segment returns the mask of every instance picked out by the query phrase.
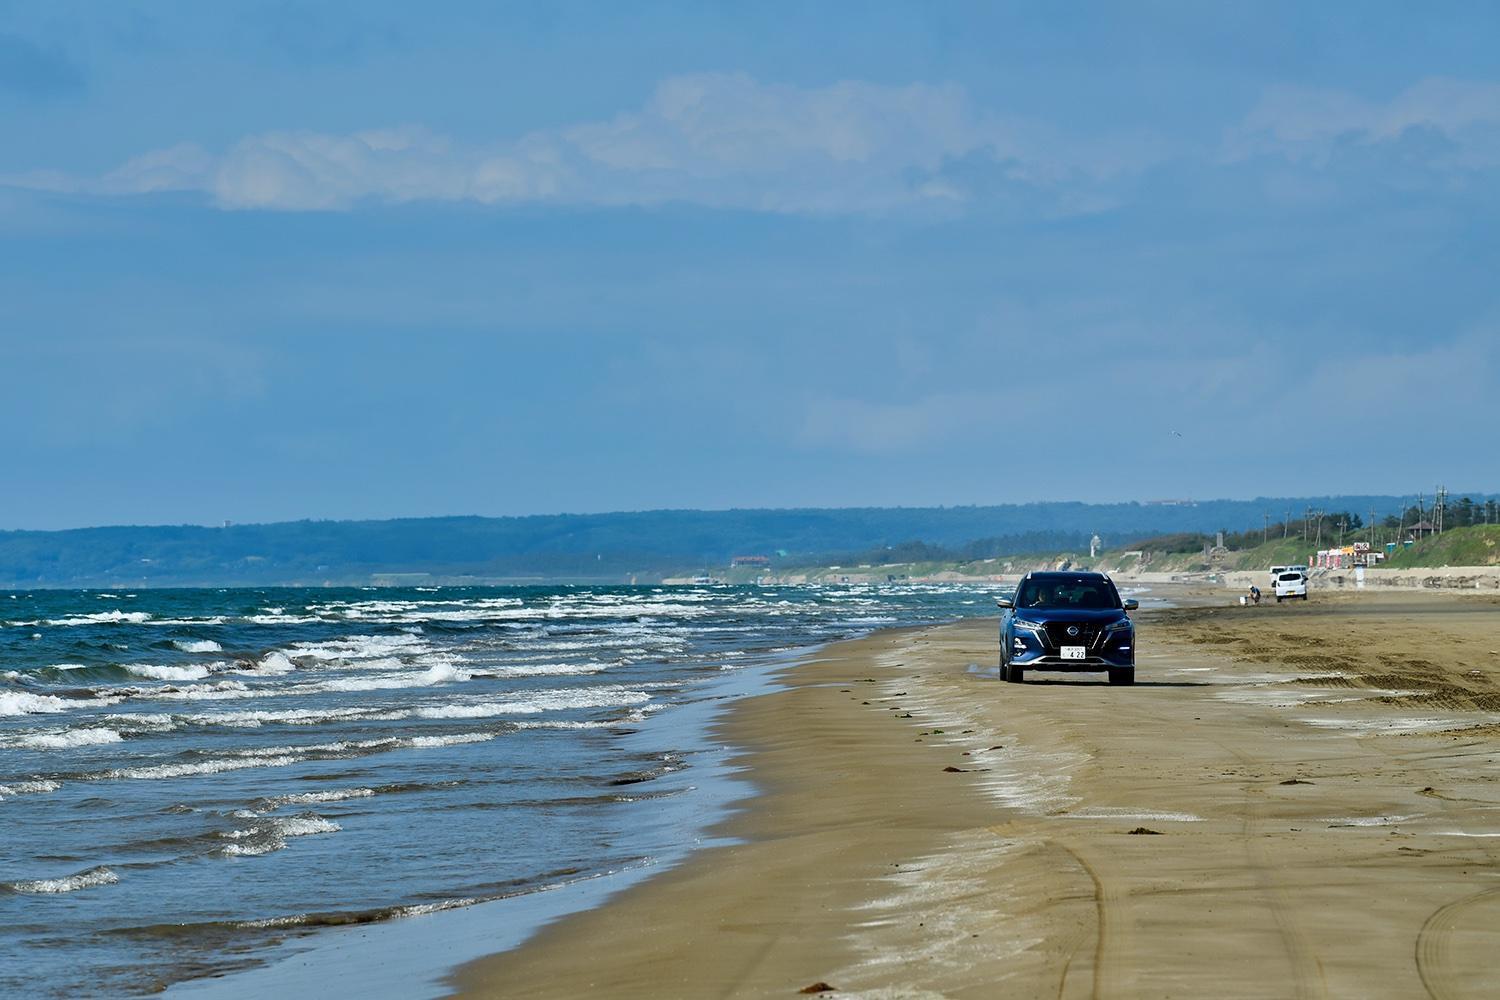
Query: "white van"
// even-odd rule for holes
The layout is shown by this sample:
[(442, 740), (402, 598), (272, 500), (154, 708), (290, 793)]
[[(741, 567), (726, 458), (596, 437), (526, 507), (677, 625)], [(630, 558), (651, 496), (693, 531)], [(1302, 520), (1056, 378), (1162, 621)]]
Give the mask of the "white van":
[(1278, 604), (1285, 598), (1300, 598), (1305, 601), (1307, 597), (1307, 576), (1299, 569), (1289, 569), (1277, 574), (1273, 584), (1273, 592)]

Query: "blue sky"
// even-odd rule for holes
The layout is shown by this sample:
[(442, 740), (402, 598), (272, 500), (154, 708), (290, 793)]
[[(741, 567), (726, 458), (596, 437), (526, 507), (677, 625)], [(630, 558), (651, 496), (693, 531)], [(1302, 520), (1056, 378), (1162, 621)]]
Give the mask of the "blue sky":
[(1496, 401), (1500, 396), (1500, 10), (1491, 5), (1303, 4), (576, 4), (0, 3), (0, 322), (7, 454), (0, 527), (738, 506), (933, 504), (1276, 495), (1496, 488)]

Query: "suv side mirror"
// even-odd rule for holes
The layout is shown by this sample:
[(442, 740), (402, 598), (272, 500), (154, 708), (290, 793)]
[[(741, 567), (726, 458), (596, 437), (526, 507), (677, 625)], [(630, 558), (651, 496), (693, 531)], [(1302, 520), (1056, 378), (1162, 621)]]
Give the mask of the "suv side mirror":
[(1132, 598), (1128, 598), (1123, 600), (1122, 604), (1125, 611), (1132, 611), (1139, 608), (1139, 604), (1138, 600)]
[(994, 599), (997, 606), (1003, 609), (1013, 608), (1013, 602), (1012, 598), (1004, 596), (997, 596)]

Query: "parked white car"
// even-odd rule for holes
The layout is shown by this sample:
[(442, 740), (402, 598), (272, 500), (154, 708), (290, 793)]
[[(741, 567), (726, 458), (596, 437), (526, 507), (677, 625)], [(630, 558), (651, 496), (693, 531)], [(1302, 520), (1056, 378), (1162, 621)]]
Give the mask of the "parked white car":
[(1289, 570), (1278, 573), (1273, 583), (1273, 593), (1278, 603), (1287, 598), (1296, 598), (1307, 599), (1307, 576), (1299, 570)]

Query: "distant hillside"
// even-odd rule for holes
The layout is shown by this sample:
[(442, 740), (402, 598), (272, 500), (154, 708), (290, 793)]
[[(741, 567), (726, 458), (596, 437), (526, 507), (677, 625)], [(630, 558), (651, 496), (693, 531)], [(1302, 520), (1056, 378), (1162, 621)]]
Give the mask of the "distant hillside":
[(1455, 566), (1483, 566), (1500, 564), (1500, 525), (1476, 525), (1471, 527), (1457, 528), (1428, 538), (1397, 550), (1385, 564), (1393, 568)]
[(0, 531), (0, 587), (249, 585), (539, 579), (582, 581), (648, 579), (724, 565), (735, 555), (765, 555), (775, 564), (807, 564), (827, 557), (916, 543), (957, 548), (982, 540), (984, 551), (1045, 551), (1064, 546), (1085, 548), (1095, 532), (1109, 543), (1163, 533), (1259, 530), (1264, 522), (1311, 506), (1324, 509), (1388, 511), (1400, 507), (1401, 499), (1384, 495), (1203, 501), (1193, 504), (1128, 503), (1092, 504), (1070, 502), (935, 508), (878, 508), (697, 511), (683, 510), (496, 518), (460, 517), (347, 522), (307, 521), (212, 528), (194, 526), (108, 527), (48, 532)]

